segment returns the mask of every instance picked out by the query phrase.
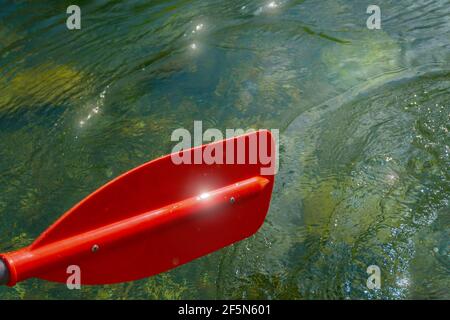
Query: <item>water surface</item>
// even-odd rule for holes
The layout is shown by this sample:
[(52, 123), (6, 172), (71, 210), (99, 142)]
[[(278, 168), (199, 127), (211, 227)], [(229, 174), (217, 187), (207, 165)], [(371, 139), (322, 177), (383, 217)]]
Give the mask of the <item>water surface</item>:
[[(68, 291), (65, 286), (32, 279), (11, 288), (0, 288), (1, 299), (127, 299), (230, 298), (355, 299), (450, 298), (449, 229), (450, 153), (450, 4), (442, 0), (381, 0), (382, 30), (367, 30), (366, 3), (359, 1), (232, 0), (224, 1), (78, 1), (82, 11), (82, 29), (69, 32), (65, 24), (68, 1), (24, 2), (1, 0), (0, 21), (0, 252), (30, 244), (46, 227), (79, 200), (120, 173), (172, 150), (171, 132), (178, 127), (192, 128), (194, 120), (202, 120), (205, 128), (280, 128), (280, 169), (266, 223), (256, 236), (159, 276), (124, 284), (84, 287), (79, 291)], [(376, 264), (382, 269), (382, 288), (374, 291), (366, 288), (367, 266)]]

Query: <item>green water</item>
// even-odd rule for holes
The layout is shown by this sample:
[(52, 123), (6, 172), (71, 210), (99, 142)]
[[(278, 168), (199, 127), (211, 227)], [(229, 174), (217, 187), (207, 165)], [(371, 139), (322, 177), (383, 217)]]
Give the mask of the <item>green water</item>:
[[(8, 251), (30, 244), (47, 226), (78, 201), (115, 176), (142, 163), (171, 151), (170, 133), (178, 127), (193, 128), (193, 120), (202, 120), (204, 128), (280, 128), (280, 169), (266, 222), (256, 236), (161, 275), (125, 284), (86, 287), (71, 291), (63, 285), (32, 279), (10, 288), (0, 287), (1, 299), (175, 299), (179, 298), (358, 299), (450, 298), (450, 203), (450, 2), (442, 0), (378, 0), (382, 13), (382, 30), (366, 29), (368, 1), (227, 0), (177, 1), (76, 1), (82, 11), (82, 29), (77, 31), (67, 31), (65, 11), (72, 1), (0, 1), (0, 251)], [(371, 291), (366, 285), (368, 265), (378, 265), (381, 270), (381, 289)]]

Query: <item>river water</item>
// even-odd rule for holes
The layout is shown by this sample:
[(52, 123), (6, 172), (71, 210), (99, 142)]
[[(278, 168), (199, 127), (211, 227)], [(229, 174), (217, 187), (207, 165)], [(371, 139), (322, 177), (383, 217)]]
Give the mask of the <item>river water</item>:
[[(202, 298), (371, 299), (450, 298), (450, 203), (450, 2), (442, 0), (382, 0), (377, 3), (381, 9), (381, 30), (369, 30), (366, 25), (368, 4), (363, 1), (228, 0), (188, 1), (77, 1), (81, 9), (81, 30), (68, 31), (66, 24), (68, 1), (0, 1), (0, 252), (16, 249), (31, 243), (47, 226), (78, 201), (115, 176), (142, 163), (171, 151), (170, 133), (181, 126), (191, 130), (194, 120), (202, 120), (204, 128), (272, 128), (280, 130), (280, 167), (266, 223), (255, 236), (159, 276), (123, 284), (85, 287), (71, 291), (63, 285), (32, 279), (10, 288), (0, 288), (1, 299), (159, 299)], [(369, 289), (366, 284), (368, 266), (377, 265), (381, 271), (381, 289)]]

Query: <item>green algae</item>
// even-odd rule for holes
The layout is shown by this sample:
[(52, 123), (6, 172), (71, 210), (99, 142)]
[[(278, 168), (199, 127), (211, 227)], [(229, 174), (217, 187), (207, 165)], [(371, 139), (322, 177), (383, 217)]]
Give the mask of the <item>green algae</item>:
[(32, 105), (40, 105), (51, 104), (55, 105), (60, 102), (70, 97), (74, 103), (76, 100), (85, 89), (81, 89), (81, 85), (85, 84), (86, 78), (82, 73), (71, 67), (66, 65), (54, 65), (50, 63), (37, 66), (20, 71), (13, 75), (7, 78), (3, 77), (0, 84), (0, 110), (6, 110), (18, 108), (14, 106), (22, 104), (26, 101), (32, 101)]
[[(2, 50), (11, 46), (13, 46), (22, 39), (23, 39), (23, 36), (14, 30), (7, 26), (1, 23), (0, 24), (0, 52), (2, 52)], [(3, 52), (4, 56), (8, 55), (8, 52)]]
[[(332, 83), (342, 88), (349, 88), (363, 81), (377, 78), (397, 72), (402, 69), (402, 62), (401, 58), (402, 52), (400, 45), (385, 32), (377, 30), (376, 32), (369, 30), (363, 30), (356, 39), (351, 40), (349, 44), (333, 44), (324, 48), (321, 57), (322, 60), (327, 69), (328, 76)], [(383, 78), (378, 80), (380, 83), (387, 80)]]

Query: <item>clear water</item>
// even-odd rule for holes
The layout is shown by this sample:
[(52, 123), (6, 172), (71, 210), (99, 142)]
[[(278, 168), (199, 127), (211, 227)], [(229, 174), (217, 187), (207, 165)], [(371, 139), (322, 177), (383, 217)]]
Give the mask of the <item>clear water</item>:
[[(255, 236), (164, 274), (130, 283), (106, 286), (93, 286), (71, 291), (63, 285), (30, 279), (12, 288), (0, 288), (1, 299), (146, 299), (209, 298), (368, 299), (450, 298), (449, 196), (450, 192), (450, 2), (441, 0), (381, 0), (382, 30), (366, 29), (366, 3), (359, 1), (232, 0), (190, 1), (77, 1), (82, 10), (82, 30), (68, 31), (65, 25), (67, 1), (42, 1), (35, 3), (0, 0), (0, 252), (27, 245), (67, 209), (107, 181), (132, 167), (171, 151), (170, 133), (178, 127), (192, 128), (194, 120), (203, 120), (204, 127), (229, 128), (277, 128), (281, 130), (281, 166), (266, 223)], [(381, 267), (381, 290), (369, 290), (366, 285), (368, 265)]]

